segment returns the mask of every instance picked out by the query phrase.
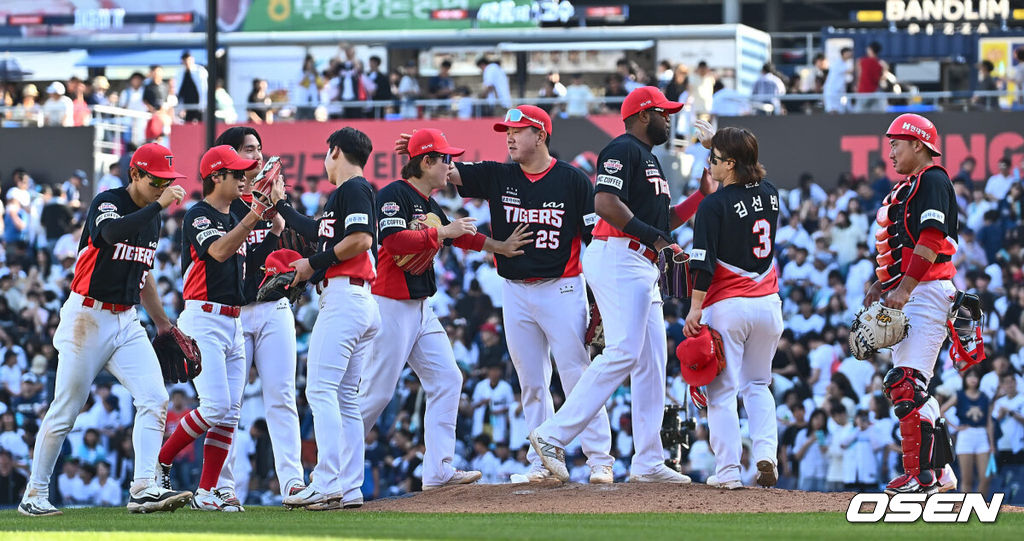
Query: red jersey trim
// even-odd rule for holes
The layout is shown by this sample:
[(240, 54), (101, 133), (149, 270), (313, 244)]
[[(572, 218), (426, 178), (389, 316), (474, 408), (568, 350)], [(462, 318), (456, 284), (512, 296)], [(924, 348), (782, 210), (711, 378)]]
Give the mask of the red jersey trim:
[(373, 284), (376, 278), (376, 273), (369, 250), (332, 266), (326, 272), (325, 277), (329, 278), (341, 276), (346, 276), (365, 280)]
[(759, 274), (752, 273), (718, 260), (712, 280), (704, 301), (702, 307), (705, 308), (719, 301), (736, 297), (761, 297), (779, 292), (776, 272), (774, 262), (769, 269), (763, 273)]
[(578, 234), (572, 241), (571, 250), (565, 268), (561, 277), (564, 278), (577, 276), (582, 273), (582, 268), (580, 260), (581, 242), (581, 238)]
[(92, 243), (89, 237), (87, 247), (80, 252), (75, 266), (74, 277), (71, 286), (72, 291), (87, 297), (90, 296), (89, 291), (91, 283), (91, 279), (95, 271), (95, 266), (99, 251)]
[(206, 262), (198, 257), (195, 247), (190, 245), (190, 257), (192, 262), (186, 272), (183, 294), (184, 300), (209, 300), (207, 285), (207, 281)]
[(423, 194), (416, 186), (411, 183), (406, 179), (402, 179), (402, 182), (406, 183), (409, 187), (413, 189), (415, 193), (416, 193), (426, 201), (430, 199), (429, 198), (428, 196)]
[(411, 297), (405, 272), (397, 267), (394, 261), (394, 255), (389, 252), (387, 243), (378, 250), (379, 262), (377, 272), (377, 278), (372, 285), (371, 292), (375, 295), (399, 300), (410, 299)]
[(592, 232), (593, 237), (603, 236), (606, 237), (619, 237), (637, 240), (636, 238), (621, 231), (616, 228), (602, 218), (599, 219)]
[(550, 172), (557, 162), (557, 160), (552, 157), (549, 166), (544, 170), (536, 174), (528, 173), (524, 170), (522, 172), (527, 179), (532, 182), (536, 182), (540, 180), (549, 172)]

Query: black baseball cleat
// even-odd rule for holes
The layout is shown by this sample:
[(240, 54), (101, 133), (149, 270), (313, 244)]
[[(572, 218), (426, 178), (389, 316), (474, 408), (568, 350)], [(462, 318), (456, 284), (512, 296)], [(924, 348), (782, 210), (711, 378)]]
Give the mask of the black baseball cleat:
[(189, 504), (192, 499), (192, 493), (188, 491), (175, 491), (166, 489), (154, 483), (139, 492), (131, 494), (127, 509), (132, 513), (172, 512)]
[(46, 516), (53, 516), (62, 515), (63, 513), (52, 505), (47, 498), (40, 496), (31, 496), (22, 500), (18, 506), (18, 510), (22, 515), (35, 517)]

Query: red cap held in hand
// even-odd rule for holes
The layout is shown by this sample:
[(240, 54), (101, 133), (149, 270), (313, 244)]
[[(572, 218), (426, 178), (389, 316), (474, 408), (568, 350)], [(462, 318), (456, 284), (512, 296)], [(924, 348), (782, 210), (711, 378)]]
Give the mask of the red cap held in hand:
[(718, 332), (704, 324), (697, 336), (685, 339), (677, 346), (676, 353), (681, 365), (681, 374), (684, 380), (691, 386), (703, 386), (708, 384), (725, 369), (726, 364), (721, 336)]
[(266, 280), (278, 274), (289, 272), (295, 269), (289, 266), (293, 262), (303, 258), (296, 250), (286, 249), (279, 249), (272, 252), (268, 255), (263, 267), (266, 275), (259, 285), (262, 287)]

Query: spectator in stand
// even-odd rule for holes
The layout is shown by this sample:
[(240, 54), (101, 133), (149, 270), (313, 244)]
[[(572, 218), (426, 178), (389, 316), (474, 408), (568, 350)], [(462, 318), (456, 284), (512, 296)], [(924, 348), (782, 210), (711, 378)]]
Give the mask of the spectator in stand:
[(797, 433), (793, 447), (795, 449), (794, 458), (799, 467), (799, 477), (798, 486), (799, 490), (821, 492), (825, 490), (825, 484), (827, 465), (826, 455), (830, 441), (827, 424), (828, 418), (826, 413), (820, 409), (811, 412), (809, 424), (806, 428)]
[[(867, 48), (865, 56), (859, 59), (857, 66), (857, 78), (856, 89), (857, 93), (876, 93), (881, 91), (881, 83), (884, 73), (887, 69), (886, 64), (878, 58), (882, 48), (881, 44), (877, 42), (871, 42)], [(884, 112), (886, 108), (886, 99), (882, 97), (862, 97), (858, 98), (855, 105), (858, 112)]]
[(151, 113), (155, 113), (163, 111), (167, 101), (169, 93), (169, 89), (163, 78), (163, 67), (156, 65), (150, 66), (149, 81), (144, 87), (142, 100), (147, 110)]
[(589, 114), (591, 107), (590, 103), (594, 98), (593, 93), (588, 85), (583, 82), (582, 74), (577, 72), (572, 75), (571, 80), (571, 84), (566, 88), (565, 101), (565, 112), (568, 117), (585, 117)]
[(11, 507), (20, 502), (21, 497), (27, 485), (27, 477), (16, 469), (11, 453), (5, 449), (0, 449), (0, 508)]
[(416, 60), (411, 60), (406, 63), (403, 75), (399, 83), (397, 95), (401, 102), (400, 109), (400, 114), (403, 119), (414, 119), (419, 116), (416, 102), (421, 96), (421, 91), (418, 79), (418, 64)]
[(53, 251), (59, 238), (70, 231), (73, 214), (66, 202), (65, 195), (62, 187), (55, 187), (58, 193), (54, 194), (54, 187), (46, 186), (43, 191), (43, 205), (40, 217), (40, 221), (44, 231), (47, 250)]
[(77, 77), (72, 77), (68, 82), (67, 89), (67, 93), (72, 102), (73, 112), (73, 126), (85, 126), (90, 124), (91, 118), (91, 114), (88, 104), (85, 99), (86, 89), (85, 83)]
[(993, 419), (987, 414), (991, 409), (992, 400), (980, 390), (980, 371), (976, 366), (963, 375), (963, 389), (958, 391), (941, 406), (942, 413), (951, 408), (955, 408), (955, 420), (956, 444), (955, 451), (961, 474), (959, 489), (965, 492), (974, 492), (976, 481), (978, 493), (987, 494), (990, 480), (987, 470), (994, 440)]
[(482, 72), (482, 87), (478, 96), (485, 99), (486, 103), (481, 112), (481, 116), (492, 116), (499, 115), (505, 110), (511, 108), (512, 104), (511, 92), (507, 75), (501, 67), (499, 60), (490, 58), (486, 56), (480, 56), (477, 61), (477, 66)]
[(96, 186), (96, 194), (105, 191), (117, 188), (124, 186), (120, 174), (121, 170), (120, 163), (115, 162), (108, 166), (108, 172), (101, 177)]
[[(373, 90), (371, 94), (371, 99), (375, 101), (389, 101), (393, 99), (393, 95), (392, 88), (386, 73), (381, 70), (381, 58), (377, 56), (371, 56), (369, 59), (369, 68), (365, 78), (373, 84)], [(375, 106), (375, 111), (379, 111), (381, 106)], [(374, 118), (383, 116), (375, 113)]]
[(669, 81), (666, 85), (664, 91), (666, 98), (672, 101), (683, 103), (687, 102), (689, 98), (688, 90), (689, 86), (689, 72), (688, 67), (684, 64), (680, 63), (675, 68)]
[(87, 90), (85, 96), (86, 103), (91, 106), (96, 105), (110, 105), (111, 101), (108, 97), (107, 93), (111, 87), (109, 81), (105, 76), (99, 75), (92, 78), (87, 86)]
[(790, 211), (794, 213), (799, 212), (802, 204), (809, 201), (816, 205), (822, 205), (827, 199), (827, 193), (816, 183), (813, 175), (809, 172), (805, 172), (800, 175), (797, 189), (790, 190), (788, 198), (788, 204)]
[(761, 74), (754, 84), (752, 90), (752, 94), (759, 97), (755, 100), (762, 104), (760, 112), (767, 114), (780, 115), (785, 113), (780, 100), (777, 96), (786, 95), (786, 89), (785, 84), (782, 80), (775, 72), (775, 68), (773, 64), (769, 62), (762, 65)]
[(37, 87), (33, 84), (28, 84), (23, 87), (21, 95), (21, 101), (16, 105), (11, 113), (10, 119), (15, 122), (19, 122), (21, 126), (42, 126), (44, 118), (41, 107), (37, 101), (39, 94)]
[(438, 74), (434, 76), (429, 80), (428, 87), (428, 94), (433, 99), (448, 99), (452, 97), (455, 89), (455, 84), (450, 72), (452, 65), (450, 59), (445, 59), (440, 64)]
[(247, 99), (247, 111), (249, 121), (258, 124), (266, 123), (268, 124), (273, 123), (274, 111), (270, 108), (271, 100), (267, 92), (268, 86), (266, 79), (254, 78), (252, 81), (252, 87)]
[(52, 82), (46, 89), (48, 97), (46, 101), (42, 106), (42, 113), (45, 126), (61, 126), (68, 127), (74, 125), (74, 104), (70, 98), (65, 95), (65, 86), (59, 82)]
[(714, 85), (716, 78), (706, 61), (701, 60), (698, 65), (694, 73), (688, 76), (689, 82), (689, 95), (692, 100), (691, 105), (693, 113), (697, 115), (705, 115), (711, 112), (713, 105)]
[[(992, 62), (988, 60), (982, 60), (978, 65), (979, 74), (978, 75), (979, 79), (975, 91), (992, 92), (999, 90), (1001, 86), (1001, 80), (992, 76), (995, 68)], [(994, 95), (990, 96), (977, 96), (972, 96), (972, 103), (977, 107), (983, 110), (999, 110), (999, 97)]]
[(976, 165), (976, 159), (972, 156), (968, 156), (961, 162), (959, 170), (952, 180), (954, 183), (961, 182), (965, 183), (969, 187), (973, 187), (974, 183), (973, 176)]
[(998, 202), (1005, 199), (1012, 184), (1020, 182), (1019, 173), (1019, 169), (1013, 170), (1011, 161), (1009, 157), (1001, 157), (998, 163), (998, 171), (989, 178), (985, 185), (985, 195), (989, 197), (992, 201)]
[(839, 445), (845, 454), (843, 463), (845, 490), (857, 492), (874, 492), (878, 490), (879, 476), (879, 470), (876, 453), (885, 446), (887, 440), (880, 438), (878, 432), (872, 429), (869, 411), (861, 409), (856, 412), (854, 424), (844, 429), (838, 436)]
[(509, 421), (508, 416), (509, 409), (514, 401), (512, 389), (508, 382), (502, 379), (503, 373), (503, 364), (494, 364), (487, 367), (487, 378), (477, 383), (472, 395), (473, 421), (473, 437), (484, 433), (485, 425), (489, 425), (491, 437), (494, 441), (507, 442)]
[[(127, 87), (121, 91), (118, 101), (119, 107), (139, 112), (145, 112), (149, 111), (146, 101), (144, 100), (145, 90), (144, 86), (145, 78), (143, 74), (138, 72), (133, 72), (129, 78)], [(136, 145), (142, 144), (147, 121), (143, 118), (133, 118), (126, 121), (131, 123), (131, 129), (129, 141)], [(126, 148), (124, 155), (130, 157), (132, 152)], [(123, 170), (127, 172), (128, 168), (124, 166)]]
[(104, 507), (120, 507), (123, 502), (123, 493), (118, 479), (110, 477), (111, 467), (109, 463), (102, 460), (96, 463), (96, 477), (94, 481), (97, 488), (97, 496), (93, 504)]
[(1016, 86), (1016, 95), (1013, 101), (1016, 104), (1024, 104), (1024, 47), (1018, 46), (1014, 50), (1015, 65), (1013, 67), (1013, 74), (1012, 79)]
[(297, 88), (295, 99), (300, 104), (296, 113), (296, 120), (314, 120), (314, 112), (321, 102), (321, 94), (326, 85), (326, 81), (317, 70), (314, 56), (308, 53), (304, 59)]
[(4, 217), (3, 236), (4, 242), (9, 245), (16, 242), (28, 242), (28, 235), (29, 218), (27, 197), (14, 196), (14, 197), (8, 196)]
[(61, 186), (61, 190), (68, 205), (72, 208), (77, 209), (82, 206), (82, 190), (84, 185), (88, 184), (88, 174), (83, 170), (77, 168)]
[(992, 417), (998, 424), (1002, 436), (995, 443), (997, 453), (995, 462), (998, 474), (998, 485), (992, 488), (997, 491), (1012, 490), (1016, 493), (1019, 489), (1010, 488), (1024, 480), (1024, 394), (1018, 393), (1018, 379), (1013, 373), (1009, 372), (999, 377), (999, 392), (996, 396), (992, 410)]
[(181, 67), (176, 81), (178, 85), (175, 94), (178, 98), (178, 103), (181, 110), (180, 116), (186, 123), (202, 121), (207, 97), (208, 75), (205, 68), (196, 64), (195, 59), (187, 49), (181, 56)]
[[(629, 94), (624, 87), (620, 76), (614, 74), (606, 77), (606, 83), (604, 89), (604, 97), (609, 98), (623, 98)], [(617, 113), (621, 110), (622, 100), (605, 104), (609, 111)]]

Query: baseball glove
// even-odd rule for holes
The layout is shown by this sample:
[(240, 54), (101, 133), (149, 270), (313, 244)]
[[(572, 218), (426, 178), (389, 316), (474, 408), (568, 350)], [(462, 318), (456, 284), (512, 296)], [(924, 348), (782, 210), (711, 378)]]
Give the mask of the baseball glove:
[(851, 352), (856, 359), (865, 360), (871, 359), (879, 349), (893, 346), (907, 337), (910, 327), (910, 323), (905, 313), (900, 310), (887, 307), (877, 301), (866, 308), (861, 308), (857, 313), (850, 329), (849, 338), (849, 344)]
[(275, 301), (282, 298), (288, 298), (290, 303), (295, 303), (301, 296), (305, 288), (305, 282), (301, 282), (293, 288), (291, 284), (295, 277), (295, 271), (291, 271), (276, 274), (267, 278), (260, 287), (258, 291), (256, 300), (259, 302), (268, 302)]
[(660, 271), (659, 280), (659, 286), (663, 295), (678, 298), (689, 298), (692, 293), (692, 283), (689, 270), (689, 256), (684, 252), (675, 252), (669, 249), (664, 249), (659, 254), (658, 267)]
[(593, 346), (597, 348), (603, 348), (605, 345), (605, 339), (602, 319), (596, 302), (591, 302), (590, 307), (589, 323), (585, 335), (585, 345), (589, 346)]
[(250, 207), (254, 213), (258, 214), (262, 220), (270, 221), (277, 213), (271, 200), (270, 195), (275, 182), (277, 182), (281, 174), (282, 165), (279, 156), (273, 156), (267, 160), (263, 168), (253, 181), (252, 200)]
[(316, 253), (315, 245), (307, 240), (295, 230), (290, 228), (285, 228), (282, 232), (279, 238), (278, 245), (278, 249), (289, 249), (299, 253), (303, 258), (307, 258)]
[(202, 369), (201, 362), (201, 353), (195, 340), (185, 334), (174, 325), (168, 332), (159, 334), (153, 339), (152, 344), (160, 364), (165, 382), (171, 383), (175, 382), (182, 383), (188, 382), (200, 374)]
[[(423, 275), (433, 264), (433, 260), (440, 248), (440, 242), (438, 248), (429, 250), (416, 254), (405, 254), (393, 256), (396, 266), (400, 269), (413, 275)], [(430, 228), (438, 228), (442, 227), (442, 223), (439, 217), (433, 213), (429, 213), (425, 215), (418, 216), (409, 223), (409, 230), (420, 230)]]

